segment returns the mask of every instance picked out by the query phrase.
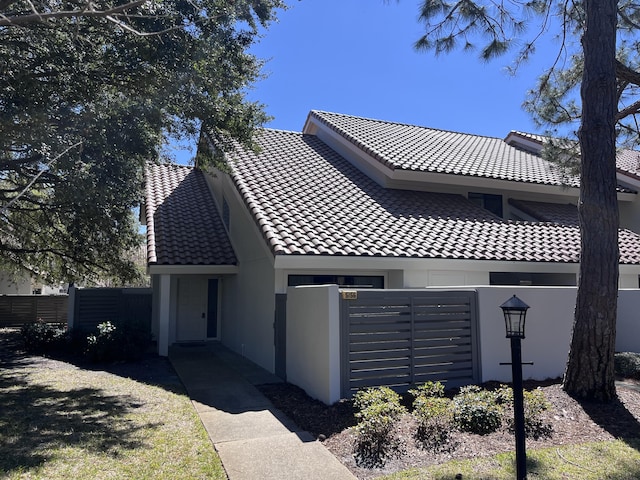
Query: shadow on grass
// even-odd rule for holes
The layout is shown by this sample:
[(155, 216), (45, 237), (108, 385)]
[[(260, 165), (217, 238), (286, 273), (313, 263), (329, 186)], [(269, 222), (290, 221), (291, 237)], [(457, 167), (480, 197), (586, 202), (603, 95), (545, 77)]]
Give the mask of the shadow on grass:
[(167, 357), (161, 357), (155, 353), (147, 352), (140, 354), (140, 358), (134, 361), (125, 361), (97, 363), (91, 362), (80, 353), (77, 345), (70, 345), (66, 348), (48, 351), (40, 355), (25, 352), (20, 330), (16, 328), (5, 328), (0, 330), (0, 365), (7, 367), (34, 366), (47, 360), (53, 360), (73, 365), (84, 370), (95, 371), (102, 371), (164, 389), (173, 393), (185, 394), (185, 389)]
[[(122, 451), (144, 447), (144, 430), (158, 428), (152, 423), (137, 424), (126, 417), (143, 406), (136, 398), (128, 395), (110, 395), (106, 390), (91, 387), (58, 389), (30, 381), (30, 375), (35, 371), (45, 371), (53, 377), (60, 366), (60, 376), (70, 367), (64, 363), (26, 354), (21, 348), (19, 332), (15, 335), (8, 335), (6, 330), (1, 330), (0, 338), (0, 472), (5, 475), (38, 467), (61, 454), (66, 447), (74, 447), (88, 452), (117, 457)], [(140, 371), (140, 376), (149, 378), (152, 374), (143, 372), (146, 365), (142, 364), (133, 369), (128, 368), (129, 372)], [(126, 368), (114, 365), (113, 371)]]
[(0, 456), (0, 471), (5, 473), (37, 467), (56, 455), (57, 450), (70, 446), (76, 446), (88, 451), (117, 456), (119, 450), (140, 448), (142, 444), (136, 434), (138, 430), (156, 427), (149, 424), (139, 426), (127, 421), (124, 415), (141, 407), (131, 396), (107, 396), (104, 391), (94, 388), (83, 388), (61, 391), (46, 386), (30, 384), (26, 375), (3, 369), (0, 373)]

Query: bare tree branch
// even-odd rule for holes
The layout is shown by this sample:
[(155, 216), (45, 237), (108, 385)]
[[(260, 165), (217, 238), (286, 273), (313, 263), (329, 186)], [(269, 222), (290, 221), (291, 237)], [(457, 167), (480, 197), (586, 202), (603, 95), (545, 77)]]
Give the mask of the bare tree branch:
[(29, 189), (46, 170), (50, 166), (57, 160), (63, 156), (69, 151), (82, 145), (82, 142), (78, 142), (75, 144), (70, 146), (46, 163), (45, 168), (38, 172), (25, 188), (2, 208), (0, 208), (0, 216), (4, 216), (13, 203), (14, 203), (28, 191)]
[(616, 75), (618, 79), (623, 80), (631, 84), (640, 86), (640, 73), (635, 71), (622, 63), (616, 59)]
[(104, 18), (115, 15), (140, 6), (144, 4), (146, 0), (136, 0), (110, 9), (102, 10), (96, 10), (92, 2), (87, 2), (85, 7), (77, 9), (43, 13), (44, 12), (38, 12), (33, 3), (29, 2), (34, 13), (26, 15), (8, 15), (0, 14), (0, 26), (17, 26), (37, 23), (52, 19), (80, 17), (79, 16)]
[(616, 120), (618, 121), (622, 119), (628, 117), (626, 116), (637, 114), (640, 110), (640, 99), (629, 106), (624, 108), (624, 109), (618, 111), (616, 115)]

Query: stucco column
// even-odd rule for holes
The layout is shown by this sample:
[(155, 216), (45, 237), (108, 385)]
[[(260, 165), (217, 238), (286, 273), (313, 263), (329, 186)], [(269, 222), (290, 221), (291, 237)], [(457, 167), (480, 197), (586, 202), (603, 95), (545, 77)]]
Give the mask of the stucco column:
[(71, 285), (68, 289), (67, 308), (67, 325), (69, 332), (74, 328), (75, 320), (75, 313), (76, 291), (76, 287)]
[(169, 338), (170, 313), (171, 287), (171, 275), (163, 274), (159, 276), (159, 320), (158, 343), (158, 354), (161, 356), (168, 356)]

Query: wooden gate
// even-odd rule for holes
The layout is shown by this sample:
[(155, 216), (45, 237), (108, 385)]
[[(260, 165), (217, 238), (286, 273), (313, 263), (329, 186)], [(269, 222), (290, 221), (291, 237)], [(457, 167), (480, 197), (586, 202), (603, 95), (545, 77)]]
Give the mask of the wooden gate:
[(95, 331), (98, 324), (109, 321), (115, 323), (135, 324), (150, 331), (151, 326), (152, 290), (147, 288), (89, 288), (85, 289), (75, 289), (75, 295), (73, 329), (83, 331)]
[(479, 358), (477, 342), (477, 295), (475, 291), (373, 290), (341, 290), (341, 395), (348, 398), (360, 388), (370, 386), (389, 386), (399, 391), (405, 391), (413, 385), (431, 381), (440, 381), (447, 387), (476, 383), (479, 379)]

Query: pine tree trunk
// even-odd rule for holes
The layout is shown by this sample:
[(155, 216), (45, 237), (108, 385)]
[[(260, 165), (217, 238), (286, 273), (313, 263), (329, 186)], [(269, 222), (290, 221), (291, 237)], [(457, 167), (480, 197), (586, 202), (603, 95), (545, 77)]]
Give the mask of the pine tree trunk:
[(582, 108), (582, 123), (578, 134), (581, 148), (581, 188), (579, 206), (581, 233), (581, 258), (578, 290), (570, 351), (565, 373), (563, 387), (568, 393), (576, 397), (606, 402), (615, 398), (614, 362), (619, 268), (618, 233), (619, 222), (616, 189), (615, 148), (615, 114), (617, 109), (615, 67), (616, 17), (617, 0), (585, 0), (586, 26), (582, 40), (585, 64), (581, 88)]

